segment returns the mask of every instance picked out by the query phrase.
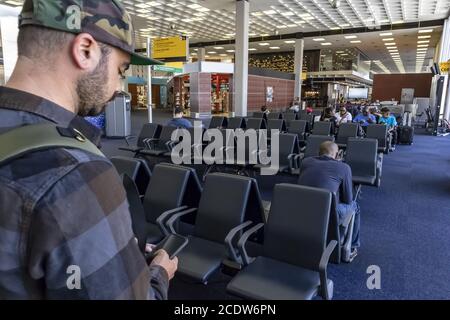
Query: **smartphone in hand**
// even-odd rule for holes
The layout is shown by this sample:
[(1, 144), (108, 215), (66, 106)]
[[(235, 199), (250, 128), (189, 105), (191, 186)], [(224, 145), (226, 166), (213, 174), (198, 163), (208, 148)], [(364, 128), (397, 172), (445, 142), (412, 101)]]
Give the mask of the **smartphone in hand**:
[(153, 259), (158, 251), (162, 249), (168, 253), (170, 259), (173, 259), (188, 243), (188, 238), (177, 234), (171, 234), (163, 239), (160, 243), (155, 246), (150, 253), (146, 255), (147, 263), (150, 264)]

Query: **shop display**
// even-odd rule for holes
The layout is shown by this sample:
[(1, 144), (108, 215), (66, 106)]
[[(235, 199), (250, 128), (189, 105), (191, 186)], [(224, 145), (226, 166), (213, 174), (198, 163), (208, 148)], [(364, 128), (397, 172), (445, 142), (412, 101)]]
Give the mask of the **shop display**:
[(224, 74), (214, 74), (211, 78), (211, 109), (212, 113), (227, 113), (229, 110), (229, 76)]

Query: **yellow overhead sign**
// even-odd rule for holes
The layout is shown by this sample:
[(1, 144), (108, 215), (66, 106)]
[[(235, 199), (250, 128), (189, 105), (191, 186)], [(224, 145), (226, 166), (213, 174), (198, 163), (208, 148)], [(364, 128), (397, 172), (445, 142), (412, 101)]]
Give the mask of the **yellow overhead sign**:
[(153, 40), (152, 53), (152, 58), (164, 60), (165, 59), (171, 59), (186, 60), (188, 51), (188, 43), (185, 38), (177, 37), (171, 37), (169, 38), (161, 38)]
[(448, 62), (446, 62), (440, 63), (440, 68), (441, 72), (449, 72), (450, 68), (450, 61)]

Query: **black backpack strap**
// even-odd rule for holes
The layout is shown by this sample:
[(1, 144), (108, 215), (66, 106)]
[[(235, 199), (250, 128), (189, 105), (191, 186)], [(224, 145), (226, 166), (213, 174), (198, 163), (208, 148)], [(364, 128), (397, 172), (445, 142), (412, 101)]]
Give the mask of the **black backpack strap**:
[(27, 153), (54, 148), (59, 148), (80, 149), (102, 157), (105, 157), (101, 151), (79, 131), (72, 128), (64, 128), (58, 127), (54, 124), (38, 124), (34, 125), (28, 125), (16, 128), (0, 135), (0, 166)]

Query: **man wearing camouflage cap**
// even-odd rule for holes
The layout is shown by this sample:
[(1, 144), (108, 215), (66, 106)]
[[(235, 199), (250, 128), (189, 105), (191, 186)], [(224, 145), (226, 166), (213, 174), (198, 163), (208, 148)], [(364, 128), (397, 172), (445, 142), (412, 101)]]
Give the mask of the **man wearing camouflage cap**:
[[(166, 299), (169, 282), (177, 269), (177, 259), (170, 260), (166, 252), (161, 249), (149, 267), (139, 249), (132, 231), (129, 211), (125, 193), (118, 175), (111, 164), (105, 157), (81, 149), (60, 147), (31, 152), (0, 166), (0, 299)], [(98, 115), (121, 88), (121, 80), (130, 64), (148, 65), (159, 63), (134, 53), (134, 33), (130, 17), (118, 0), (26, 0), (19, 18), (18, 61), (9, 82), (0, 89), (0, 135), (27, 125), (52, 123), (59, 127), (79, 132), (98, 146), (101, 133), (79, 116)]]

